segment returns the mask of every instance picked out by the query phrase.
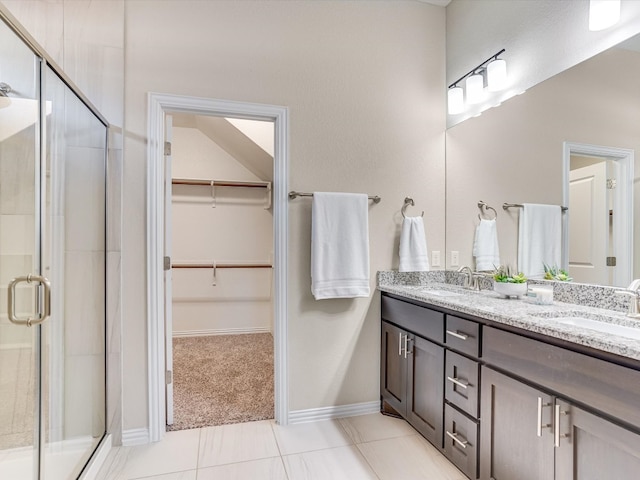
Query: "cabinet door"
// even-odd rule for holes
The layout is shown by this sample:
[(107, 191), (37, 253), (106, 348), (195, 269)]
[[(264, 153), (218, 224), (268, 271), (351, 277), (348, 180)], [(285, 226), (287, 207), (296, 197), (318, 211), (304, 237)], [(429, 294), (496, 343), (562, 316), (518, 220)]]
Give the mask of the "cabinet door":
[(443, 406), (444, 408), (443, 396), (444, 348), (420, 337), (416, 336), (412, 339), (408, 362), (407, 420), (426, 438), (435, 445), (442, 448)]
[(640, 475), (640, 436), (595, 415), (563, 402), (557, 402), (558, 411), (556, 417), (560, 419), (560, 427), (556, 441), (559, 446), (556, 450), (556, 478), (564, 480), (600, 480), (604, 479), (627, 480), (637, 479)]
[(381, 373), (380, 386), (382, 399), (400, 414), (406, 416), (406, 380), (407, 364), (406, 355), (407, 336), (406, 332), (386, 322), (382, 322), (381, 343)]
[(552, 422), (552, 398), (544, 393), (486, 367), (482, 367), (481, 394), (481, 430), (480, 451), (481, 479), (486, 480), (552, 480), (554, 476), (554, 454), (553, 429), (549, 426)]

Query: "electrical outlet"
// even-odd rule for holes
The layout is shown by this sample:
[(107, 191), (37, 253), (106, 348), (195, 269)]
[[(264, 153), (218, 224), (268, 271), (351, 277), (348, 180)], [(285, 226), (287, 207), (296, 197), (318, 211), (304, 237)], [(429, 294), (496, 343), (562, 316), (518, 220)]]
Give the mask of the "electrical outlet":
[(451, 266), (454, 267), (458, 267), (459, 265), (459, 251), (451, 251)]
[(440, 267), (440, 261), (441, 263), (440, 256), (440, 251), (432, 251), (431, 262), (431, 266), (434, 267)]

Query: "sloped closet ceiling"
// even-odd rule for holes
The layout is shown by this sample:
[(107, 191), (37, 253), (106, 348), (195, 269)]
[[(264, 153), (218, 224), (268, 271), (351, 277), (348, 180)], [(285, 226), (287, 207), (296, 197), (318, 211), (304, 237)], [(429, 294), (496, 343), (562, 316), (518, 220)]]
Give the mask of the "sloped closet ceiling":
[(223, 117), (201, 116), (174, 114), (174, 125), (179, 127), (196, 128), (218, 145), (252, 173), (264, 181), (273, 181), (273, 157), (242, 132)]

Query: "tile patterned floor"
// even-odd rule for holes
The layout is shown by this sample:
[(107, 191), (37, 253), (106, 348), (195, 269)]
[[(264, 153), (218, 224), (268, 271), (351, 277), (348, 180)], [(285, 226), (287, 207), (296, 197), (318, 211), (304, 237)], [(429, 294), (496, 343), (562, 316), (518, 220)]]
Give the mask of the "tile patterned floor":
[(97, 480), (370, 480), (466, 480), (465, 476), (403, 420), (377, 414), (279, 427), (273, 420), (172, 432), (168, 432), (162, 442), (143, 446), (114, 448), (110, 453)]

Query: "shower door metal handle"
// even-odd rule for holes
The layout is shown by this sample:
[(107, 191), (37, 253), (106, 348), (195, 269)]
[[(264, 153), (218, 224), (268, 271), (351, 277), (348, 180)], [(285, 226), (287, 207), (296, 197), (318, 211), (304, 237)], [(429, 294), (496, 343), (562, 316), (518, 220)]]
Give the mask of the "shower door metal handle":
[[(29, 275), (14, 278), (9, 284), (8, 289), (8, 319), (14, 324), (30, 326), (40, 324), (50, 316), (51, 310), (51, 298), (50, 283), (48, 279), (42, 276), (29, 274)], [(42, 305), (43, 311), (38, 313), (36, 317), (18, 317), (15, 310), (15, 286), (24, 282), (31, 284), (36, 283), (43, 285), (43, 298)]]

